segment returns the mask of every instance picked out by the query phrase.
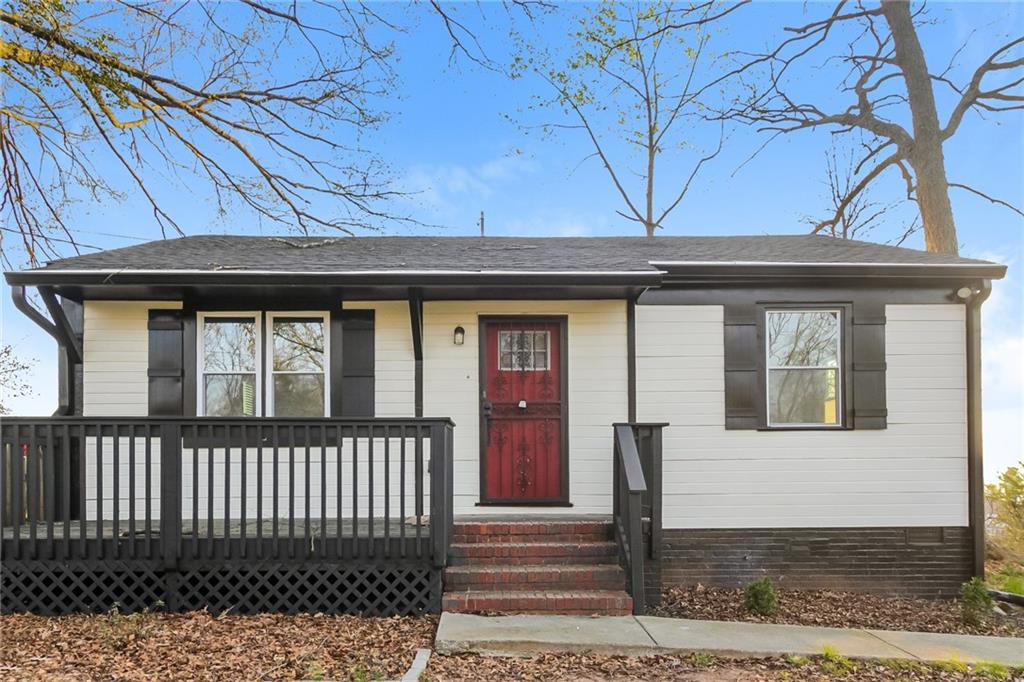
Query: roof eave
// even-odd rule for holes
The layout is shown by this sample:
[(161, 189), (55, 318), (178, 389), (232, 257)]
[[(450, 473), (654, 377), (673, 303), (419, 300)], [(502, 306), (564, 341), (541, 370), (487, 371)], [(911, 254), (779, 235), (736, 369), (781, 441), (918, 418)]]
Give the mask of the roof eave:
[(692, 281), (807, 280), (837, 280), (841, 279), (872, 280), (927, 280), (1000, 279), (1005, 276), (1007, 266), (994, 263), (962, 263), (940, 264), (902, 263), (761, 263), (739, 262), (684, 262), (652, 261), (651, 265), (665, 272), (664, 284)]

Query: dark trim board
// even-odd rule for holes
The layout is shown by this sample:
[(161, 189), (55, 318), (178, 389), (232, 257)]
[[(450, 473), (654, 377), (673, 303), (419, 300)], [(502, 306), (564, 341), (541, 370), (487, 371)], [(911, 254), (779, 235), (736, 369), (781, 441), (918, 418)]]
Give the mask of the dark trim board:
[(967, 445), (968, 473), (968, 514), (972, 532), (973, 556), (973, 574), (984, 579), (986, 550), (985, 541), (985, 513), (984, 488), (981, 373), (982, 369), (981, 346), (982, 341), (981, 308), (991, 293), (991, 282), (985, 281), (968, 302), (966, 316), (967, 416), (968, 441)]
[[(478, 315), (478, 381), (477, 396), (479, 407), (479, 506), (540, 506), (563, 507), (570, 506), (569, 431), (569, 391), (568, 362), (569, 352), (568, 315), (516, 315)], [(561, 434), (561, 495), (559, 499), (543, 500), (488, 500), (485, 495), (487, 478), (486, 461), (486, 419), (483, 412), (483, 395), (486, 384), (486, 325), (503, 321), (528, 322), (533, 321), (549, 323), (556, 322), (560, 324), (560, 375), (562, 403)]]
[(628, 422), (637, 422), (636, 414), (637, 408), (636, 400), (637, 396), (637, 369), (636, 346), (636, 298), (630, 298), (626, 303), (627, 359), (627, 404)]
[(660, 566), (648, 573), (648, 581), (660, 574), (660, 585), (648, 583), (648, 592), (675, 586), (705, 585), (734, 588), (743, 587), (752, 581), (767, 576), (783, 589), (824, 589), (883, 594), (903, 594), (929, 598), (958, 596), (960, 585), (972, 576), (972, 530), (967, 527), (880, 527), (876, 528), (714, 529), (664, 529)]

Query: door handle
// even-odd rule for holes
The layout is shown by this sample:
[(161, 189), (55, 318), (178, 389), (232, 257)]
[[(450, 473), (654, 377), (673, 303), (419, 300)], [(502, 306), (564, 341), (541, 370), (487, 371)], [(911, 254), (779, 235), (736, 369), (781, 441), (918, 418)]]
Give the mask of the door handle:
[(481, 404), (483, 417), (484, 443), (489, 445), (490, 441), (490, 423), (493, 411), (493, 405), (488, 399), (484, 398)]
[(527, 407), (527, 402), (524, 400), (520, 400), (518, 403), (518, 408), (521, 409), (525, 410)]

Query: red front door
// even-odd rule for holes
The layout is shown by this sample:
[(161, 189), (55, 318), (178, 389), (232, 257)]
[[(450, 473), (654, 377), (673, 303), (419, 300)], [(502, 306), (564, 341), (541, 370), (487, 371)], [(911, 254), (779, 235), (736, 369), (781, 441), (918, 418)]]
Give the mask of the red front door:
[(482, 462), (481, 473), (482, 501), (489, 503), (564, 503), (568, 501), (564, 454), (565, 418), (565, 375), (562, 370), (565, 318), (547, 317), (543, 318), (485, 318), (481, 319), (482, 387)]

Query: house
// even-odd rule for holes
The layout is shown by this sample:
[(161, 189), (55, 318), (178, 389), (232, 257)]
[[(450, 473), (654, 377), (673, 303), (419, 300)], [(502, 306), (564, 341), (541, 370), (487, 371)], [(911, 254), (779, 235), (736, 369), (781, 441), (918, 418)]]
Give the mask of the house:
[[(173, 609), (304, 610), (411, 613), (445, 608), (476, 611), (642, 612), (666, 586), (695, 583), (737, 586), (767, 574), (781, 585), (946, 596), (984, 569), (980, 379), (980, 308), (1005, 266), (960, 257), (819, 236), (544, 238), (382, 237), (338, 238), (196, 236), (77, 256), (6, 275), (18, 307), (60, 343), (60, 408), (51, 418), (5, 417), (2, 426), (3, 607), (40, 612), (145, 608), (160, 600)], [(32, 286), (46, 306), (43, 315), (24, 298)]]

